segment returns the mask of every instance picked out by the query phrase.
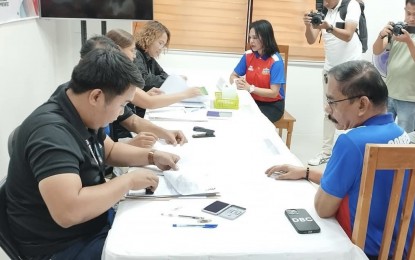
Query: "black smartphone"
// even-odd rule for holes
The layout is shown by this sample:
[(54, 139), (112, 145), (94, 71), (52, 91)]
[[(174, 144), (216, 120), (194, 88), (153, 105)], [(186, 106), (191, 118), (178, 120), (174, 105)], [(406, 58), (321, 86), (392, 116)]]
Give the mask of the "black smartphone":
[(345, 22), (336, 22), (335, 26), (336, 28), (345, 29)]
[(303, 234), (318, 233), (320, 232), (320, 228), (314, 220), (305, 209), (285, 209), (285, 214), (291, 223), (298, 233)]
[(214, 215), (218, 215), (219, 214), (225, 210), (231, 205), (229, 204), (218, 200), (210, 204), (201, 210), (204, 212), (209, 213)]

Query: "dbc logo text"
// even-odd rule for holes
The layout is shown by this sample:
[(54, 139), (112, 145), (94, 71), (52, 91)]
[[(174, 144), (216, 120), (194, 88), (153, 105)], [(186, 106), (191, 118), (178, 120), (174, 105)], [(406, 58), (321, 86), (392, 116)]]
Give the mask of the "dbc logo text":
[(295, 222), (311, 222), (313, 221), (311, 217), (306, 217), (304, 218), (292, 218), (292, 221)]

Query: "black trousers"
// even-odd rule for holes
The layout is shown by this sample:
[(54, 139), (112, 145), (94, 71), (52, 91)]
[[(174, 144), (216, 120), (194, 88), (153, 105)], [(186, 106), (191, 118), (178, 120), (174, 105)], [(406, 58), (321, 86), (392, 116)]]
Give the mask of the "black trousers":
[(273, 123), (277, 121), (283, 116), (285, 108), (285, 100), (278, 100), (280, 101), (273, 102), (269, 102), (255, 101), (259, 108), (262, 113)]

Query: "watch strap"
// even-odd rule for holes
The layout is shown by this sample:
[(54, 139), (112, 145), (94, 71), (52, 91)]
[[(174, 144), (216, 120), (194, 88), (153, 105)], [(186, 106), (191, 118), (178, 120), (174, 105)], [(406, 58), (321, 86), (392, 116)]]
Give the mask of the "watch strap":
[(155, 149), (151, 149), (149, 153), (148, 154), (148, 161), (149, 165), (155, 165), (154, 161), (154, 157)]

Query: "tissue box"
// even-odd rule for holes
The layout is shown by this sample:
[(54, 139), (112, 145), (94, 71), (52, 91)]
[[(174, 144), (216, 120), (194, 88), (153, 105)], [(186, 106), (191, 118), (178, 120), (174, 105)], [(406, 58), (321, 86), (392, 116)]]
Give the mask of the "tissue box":
[(214, 107), (214, 108), (219, 109), (238, 109), (239, 107), (239, 100), (238, 95), (235, 96), (231, 98), (222, 98), (222, 92), (215, 92)]

